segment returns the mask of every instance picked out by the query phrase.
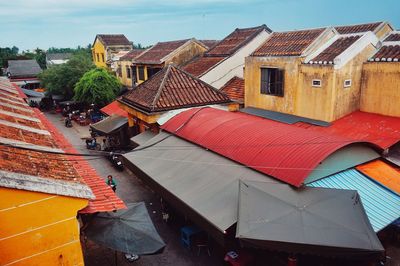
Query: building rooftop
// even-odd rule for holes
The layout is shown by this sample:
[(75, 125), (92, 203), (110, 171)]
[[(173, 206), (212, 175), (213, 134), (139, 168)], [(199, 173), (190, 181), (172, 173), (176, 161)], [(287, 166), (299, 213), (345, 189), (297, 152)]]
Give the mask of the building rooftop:
[(209, 49), (213, 47), (219, 43), (221, 41), (219, 40), (199, 40), (199, 42), (203, 43), (207, 48), (208, 46), (208, 50)]
[(400, 43), (397, 45), (383, 45), (369, 60), (369, 61), (382, 62), (400, 62)]
[(374, 23), (370, 23), (360, 24), (350, 25), (336, 26), (335, 29), (339, 32), (337, 33), (343, 34), (360, 33), (370, 31), (374, 32), (377, 28), (383, 24), (385, 22), (372, 22)]
[(282, 32), (275, 32), (251, 55), (256, 56), (300, 56), (327, 28), (320, 28), (318, 29), (311, 29), (294, 31)]
[(42, 70), (36, 60), (9, 60), (8, 63), (7, 74), (8, 72), (11, 78), (32, 77), (37, 77), (37, 76)]
[(399, 31), (395, 31), (391, 33), (384, 39), (384, 42), (391, 42), (395, 41), (396, 42), (400, 41), (400, 33)]
[(220, 62), (224, 60), (227, 57), (223, 56), (217, 57), (218, 56), (208, 57), (203, 56), (199, 56), (188, 62), (185, 66), (182, 67), (182, 69), (195, 76), (198, 77), (200, 76), (212, 68)]
[(182, 40), (170, 41), (164, 42), (160, 42), (156, 44), (144, 52), (139, 56), (134, 59), (134, 63), (141, 64), (162, 64), (163, 62), (163, 58), (167, 56), (191, 40), (192, 39), (186, 39)]
[(171, 65), (169, 65), (148, 80), (140, 84), (136, 88), (124, 95), (120, 101), (125, 104), (131, 105), (146, 112), (157, 112), (211, 104), (221, 104), (231, 102), (227, 96), (213, 87), (197, 78)]
[(309, 63), (318, 64), (334, 64), (334, 59), (338, 56), (348, 48), (359, 39), (360, 39), (361, 35), (350, 35), (352, 36), (348, 36), (340, 37), (324, 50), (315, 57), (309, 61)]
[(46, 59), (49, 60), (68, 60), (72, 55), (72, 53), (46, 53)]
[(225, 84), (220, 90), (221, 91), (225, 93), (231, 100), (236, 101), (243, 104), (244, 100), (245, 86), (244, 79), (236, 76), (235, 76)]
[(131, 45), (131, 42), (127, 39), (125, 35), (121, 34), (99, 34), (96, 36), (104, 45), (108, 46), (119, 45)]
[(121, 56), (119, 60), (122, 61), (124, 61), (129, 60), (129, 61), (134, 59), (146, 50), (143, 49), (133, 49), (131, 50), (127, 53), (125, 55)]

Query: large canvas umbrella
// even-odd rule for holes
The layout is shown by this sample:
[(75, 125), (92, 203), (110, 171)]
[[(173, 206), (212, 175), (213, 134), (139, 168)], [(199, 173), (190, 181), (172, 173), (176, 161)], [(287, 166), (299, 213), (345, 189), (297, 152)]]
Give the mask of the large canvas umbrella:
[(93, 241), (106, 246), (110, 248), (124, 253), (141, 255), (152, 254), (160, 251), (165, 245), (155, 228), (148, 213), (144, 202), (126, 204), (129, 209), (121, 210), (114, 212), (107, 212), (98, 214), (94, 219), (93, 218), (85, 231), (87, 237)]
[(312, 254), (341, 257), (360, 257), (365, 258), (370, 257), (379, 258), (383, 256), (384, 250), (370, 224), (358, 195), (357, 191), (347, 190), (315, 188), (294, 189), (287, 185), (281, 184), (252, 181), (241, 181), (240, 186), (238, 221), (236, 235), (245, 246), (277, 250), (293, 253)]

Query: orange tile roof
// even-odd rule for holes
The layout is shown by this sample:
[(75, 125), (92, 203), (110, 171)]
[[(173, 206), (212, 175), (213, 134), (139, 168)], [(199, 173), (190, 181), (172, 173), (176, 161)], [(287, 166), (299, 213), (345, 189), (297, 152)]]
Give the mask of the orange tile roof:
[(400, 62), (400, 45), (383, 45), (375, 54), (369, 61), (384, 62)]
[(193, 75), (197, 77), (201, 76), (202, 74), (206, 72), (213, 67), (226, 58), (227, 57), (209, 57), (201, 56), (194, 59), (184, 66), (183, 65), (182, 69)]
[(386, 37), (384, 41), (385, 42), (400, 41), (400, 32), (396, 31), (398, 32), (393, 32)]
[(400, 194), (400, 173), (397, 169), (386, 163), (380, 160), (377, 160), (358, 166), (355, 168), (372, 179), (396, 193)]
[(377, 27), (383, 23), (384, 22), (373, 22), (375, 23), (358, 24), (354, 25), (336, 26), (335, 29), (341, 34), (362, 33), (360, 32), (374, 31)]
[(299, 56), (323, 33), (326, 28), (321, 28), (315, 29), (284, 32), (275, 32), (252, 54), (255, 56)]
[(244, 102), (244, 98), (245, 88), (244, 79), (235, 76), (225, 84), (220, 90), (223, 92), (232, 100), (242, 103)]
[(161, 61), (163, 58), (171, 53), (189, 41), (191, 39), (186, 39), (184, 40), (180, 40), (164, 42), (160, 42), (156, 44), (135, 58), (133, 62), (137, 64), (160, 64), (165, 63)]

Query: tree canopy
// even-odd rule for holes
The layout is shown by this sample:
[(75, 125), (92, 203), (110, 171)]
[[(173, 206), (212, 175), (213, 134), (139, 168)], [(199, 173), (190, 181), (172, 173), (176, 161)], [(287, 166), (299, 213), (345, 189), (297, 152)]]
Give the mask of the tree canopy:
[(53, 66), (49, 68), (42, 72), (39, 76), (43, 87), (45, 87), (50, 95), (63, 95), (67, 99), (71, 99), (74, 95), (74, 88), (76, 84), (86, 72), (94, 68), (95, 67), (89, 54), (83, 51), (75, 54), (69, 59), (67, 63)]
[(114, 75), (110, 73), (106, 70), (102, 68), (97, 68), (89, 71), (83, 75), (83, 76), (76, 85), (74, 91), (75, 93), (74, 100), (91, 104), (93, 103), (99, 106), (103, 106), (109, 103), (114, 100), (119, 93), (121, 89), (121, 83)]

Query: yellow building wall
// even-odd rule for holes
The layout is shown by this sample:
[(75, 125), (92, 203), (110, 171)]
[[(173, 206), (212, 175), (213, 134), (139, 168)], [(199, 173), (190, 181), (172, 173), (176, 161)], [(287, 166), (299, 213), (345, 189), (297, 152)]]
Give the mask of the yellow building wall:
[(385, 38), (390, 32), (394, 30), (395, 29), (393, 29), (389, 26), (390, 25), (386, 23), (382, 28), (375, 33), (379, 40), (381, 40)]
[(42, 193), (33, 192), (22, 190), (4, 188), (0, 188), (0, 265), (82, 265), (84, 264), (80, 240), (79, 224), (76, 217), (78, 210), (82, 209), (88, 204), (88, 200)]
[(363, 64), (362, 78), (363, 82), (361, 86), (361, 111), (375, 113), (384, 115), (400, 117), (400, 62), (369, 62)]
[(132, 63), (130, 60), (125, 61), (121, 61), (121, 59), (118, 63), (118, 67), (119, 65), (121, 68), (121, 73), (122, 77), (117, 74), (117, 76), (120, 81), (124, 86), (128, 87), (132, 87), (132, 70), (135, 70), (136, 72), (136, 68), (133, 68), (131, 71), (131, 78), (128, 78), (126, 67), (130, 67)]
[[(294, 114), (296, 109), (296, 91), (298, 87), (298, 75), (300, 59), (293, 57), (265, 58), (259, 57), (247, 57), (245, 61), (245, 72), (244, 76), (246, 81), (245, 84), (245, 107), (252, 107), (269, 110), (291, 114)], [(284, 70), (284, 97), (261, 94), (260, 92), (261, 74), (261, 67), (276, 67)]]
[[(105, 64), (106, 58), (106, 53), (104, 45), (103, 45), (97, 38), (92, 48), (92, 52), (93, 60), (94, 64), (98, 67), (106, 67), (106, 62)], [(97, 60), (97, 54), (99, 58)], [(104, 61), (103, 59), (104, 56)]]
[[(145, 65), (136, 65), (136, 70), (137, 84), (141, 84), (142, 83), (148, 79), (147, 66)], [(142, 66), (144, 67), (144, 79), (140, 79), (139, 74), (139, 67)], [(162, 66), (164, 65), (160, 66), (160, 67), (164, 67)]]

